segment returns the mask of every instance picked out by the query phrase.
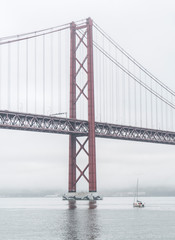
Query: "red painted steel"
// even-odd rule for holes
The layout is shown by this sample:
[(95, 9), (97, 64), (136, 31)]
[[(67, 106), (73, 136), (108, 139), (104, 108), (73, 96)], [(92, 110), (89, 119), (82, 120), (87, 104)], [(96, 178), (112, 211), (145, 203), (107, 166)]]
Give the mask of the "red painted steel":
[(76, 99), (76, 26), (74, 22), (72, 22), (70, 28), (71, 32), (70, 45), (70, 118), (76, 119), (76, 103), (75, 105)]
[(94, 105), (94, 80), (93, 61), (93, 43), (92, 30), (92, 26), (93, 24), (91, 19), (88, 19), (87, 28), (87, 40), (88, 60), (88, 113), (89, 133), (89, 191), (92, 192), (92, 191), (95, 192), (96, 190), (96, 160), (95, 141), (95, 124)]
[[(70, 118), (76, 119), (76, 106), (77, 102), (82, 95), (87, 99), (88, 103), (88, 125), (89, 127), (88, 138), (85, 139), (83, 143), (79, 141), (77, 135), (70, 136), (69, 141), (69, 192), (76, 192), (76, 185), (82, 176), (85, 178), (89, 185), (89, 192), (96, 192), (96, 164), (95, 141), (95, 126), (94, 103), (94, 84), (93, 61), (93, 43), (92, 28), (93, 24), (92, 19), (88, 18), (86, 24), (87, 25), (77, 26), (72, 22), (70, 27), (71, 31), (70, 63)], [(81, 170), (76, 161), (78, 156), (82, 150), (88, 158), (88, 163), (85, 168)], [(87, 80), (82, 88), (79, 86), (77, 80), (77, 76), (81, 70), (87, 74)], [(81, 63), (78, 58), (76, 53), (82, 43), (86, 49), (87, 54)], [(84, 28), (84, 32), (81, 37), (77, 31)], [(81, 174), (76, 179), (76, 168)], [(84, 174), (88, 168), (89, 170), (89, 178)], [(88, 141), (88, 152), (85, 148), (85, 145)], [(86, 88), (88, 88), (88, 96), (86, 96), (85, 91)], [(76, 87), (79, 91), (79, 93), (76, 97)], [(76, 68), (76, 63), (78, 63), (80, 67)], [(79, 145), (79, 150), (76, 149), (77, 145)], [(86, 70), (85, 63), (87, 63), (87, 68)], [(78, 43), (76, 46), (76, 38)], [(86, 38), (87, 44), (85, 41)]]
[[(76, 106), (75, 101), (76, 103), (76, 26), (74, 22), (72, 22), (70, 28), (71, 32), (70, 41), (70, 118), (75, 119), (76, 117)], [(76, 136), (72, 135), (70, 135), (69, 138), (69, 184), (68, 189), (69, 187), (69, 192), (76, 192), (76, 147)]]

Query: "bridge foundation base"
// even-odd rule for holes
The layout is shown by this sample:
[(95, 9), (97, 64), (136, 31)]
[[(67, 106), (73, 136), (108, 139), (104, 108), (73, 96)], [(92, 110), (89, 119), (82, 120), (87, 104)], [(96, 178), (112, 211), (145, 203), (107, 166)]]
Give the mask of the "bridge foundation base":
[(68, 193), (63, 195), (62, 199), (65, 200), (101, 200), (103, 199), (98, 193), (94, 192), (70, 192)]

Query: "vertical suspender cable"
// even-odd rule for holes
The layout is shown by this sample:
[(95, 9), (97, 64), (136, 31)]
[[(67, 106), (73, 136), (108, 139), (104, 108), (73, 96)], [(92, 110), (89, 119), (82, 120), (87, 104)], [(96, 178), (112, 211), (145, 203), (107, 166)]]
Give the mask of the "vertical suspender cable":
[[(174, 121), (174, 117), (173, 112), (174, 114), (173, 110), (175, 110), (171, 108), (171, 131), (174, 131), (173, 125)], [(173, 95), (171, 95), (171, 101), (173, 105)]]
[[(136, 100), (137, 98), (136, 93), (137, 95), (136, 88), (136, 81), (134, 81), (134, 98), (135, 112), (135, 126), (137, 126), (137, 104)], [(134, 62), (133, 68), (134, 76), (135, 74), (135, 64)]]
[(108, 89), (107, 94), (108, 99), (109, 97), (108, 104), (108, 115), (107, 113), (108, 118), (108, 122), (111, 122), (111, 76), (110, 71), (111, 73), (110, 68), (111, 70), (110, 65), (111, 67), (110, 62), (108, 59), (107, 64), (108, 62), (107, 67), (108, 65), (107, 72), (107, 79), (108, 79), (107, 83), (108, 81), (107, 86), (107, 91)]
[(101, 68), (102, 70), (101, 65), (101, 53), (97, 51), (98, 61), (99, 65), (98, 63), (98, 86), (97, 90), (98, 94), (98, 107), (99, 117), (98, 121), (102, 122), (101, 121)]
[(107, 95), (108, 102), (107, 105), (107, 122), (111, 122), (111, 90), (110, 92), (111, 86), (111, 81), (110, 66), (110, 62), (107, 58), (106, 62), (107, 60), (107, 70), (106, 79), (107, 87), (106, 85)]
[[(162, 130), (163, 130), (164, 125), (163, 116), (163, 101), (161, 101), (161, 122), (162, 128), (161, 126)], [(161, 86), (161, 97), (163, 97), (163, 88)]]
[(102, 108), (102, 104), (103, 106), (102, 101), (103, 101), (102, 98), (102, 87), (103, 89), (102, 82), (102, 76), (101, 72), (102, 68), (102, 57), (100, 51), (99, 53), (99, 63), (100, 61), (99, 70), (100, 68), (99, 75), (99, 86), (100, 84), (99, 91), (99, 96), (100, 106), (99, 104), (100, 108), (99, 110), (100, 112), (100, 117), (99, 115), (100, 119), (99, 119), (101, 123), (102, 119), (102, 113), (103, 115)]
[[(99, 82), (98, 67), (97, 51), (95, 47), (94, 52), (94, 56), (95, 62), (94, 60), (95, 66), (95, 68), (96, 70), (94, 78), (97, 81), (94, 81), (95, 89), (95, 110), (96, 108), (95, 115), (95, 121), (99, 121), (97, 120), (98, 118), (99, 112), (98, 105), (99, 107), (98, 96), (98, 92), (97, 92), (99, 88)], [(97, 43), (97, 31), (94, 31), (94, 38)]]
[(28, 38), (26, 41), (26, 112), (28, 112)]
[[(95, 121), (99, 121), (98, 117), (99, 115), (99, 96), (98, 92), (99, 88), (99, 64), (97, 52), (96, 47), (94, 50), (95, 63), (96, 73), (95, 77), (96, 76), (94, 79), (96, 79), (96, 81), (94, 81), (95, 85), (95, 100), (96, 98), (95, 106), (96, 112), (95, 110), (96, 114), (95, 117)], [(95, 39), (97, 43), (97, 31), (95, 31)]]
[(51, 50), (50, 59), (51, 57), (50, 61), (51, 67), (50, 66), (51, 76), (51, 113), (53, 113), (53, 35), (51, 32), (50, 41), (50, 52)]
[(106, 81), (107, 71), (107, 65), (106, 61), (107, 61), (106, 57), (104, 57), (104, 67), (103, 65), (104, 71), (104, 121), (107, 122), (107, 92), (105, 91), (107, 91), (106, 87), (107, 85)]
[[(148, 109), (147, 106), (148, 108), (147, 103), (147, 89), (145, 89), (145, 104), (146, 114), (145, 119), (146, 117), (146, 129), (148, 125), (147, 124), (148, 113)], [(145, 73), (145, 84), (146, 82), (146, 76), (147, 76)]]
[(103, 57), (101, 53), (99, 53), (100, 55), (100, 70), (101, 68), (100, 75), (100, 122), (103, 121), (103, 96), (102, 98), (103, 94), (102, 96), (103, 90), (103, 74), (102, 76), (103, 72), (102, 70), (103, 68)]
[[(110, 98), (109, 94), (110, 90), (110, 82), (109, 69), (109, 61), (106, 57), (106, 65), (105, 63), (106, 69), (106, 96), (107, 106), (106, 117), (107, 115), (106, 119), (106, 122), (110, 122)], [(108, 78), (109, 80), (107, 80)]]
[[(140, 128), (141, 126), (142, 128), (142, 87), (140, 83)], [(142, 69), (139, 69), (140, 75), (140, 82), (141, 82), (142, 77), (141, 70)]]
[(8, 96), (7, 94), (8, 98), (8, 110), (10, 110), (11, 96), (11, 79), (10, 74), (11, 76), (11, 46), (12, 45), (8, 44)]
[(61, 112), (61, 74), (62, 76), (61, 67), (61, 46), (62, 48), (61, 41), (61, 32), (58, 32), (58, 112)]
[(43, 114), (45, 114), (45, 35), (43, 35)]
[[(123, 103), (122, 112), (123, 125), (124, 123), (125, 125), (125, 73), (126, 72), (122, 71), (122, 98), (121, 99)], [(124, 65), (124, 60), (123, 59), (124, 55), (122, 53), (121, 63), (123, 67)]]
[(108, 103), (107, 99), (108, 101), (107, 94), (107, 89), (108, 85), (107, 80), (107, 72), (108, 70), (107, 59), (105, 56), (104, 61), (104, 67), (105, 71), (104, 78), (104, 83), (105, 97), (105, 104), (104, 102), (105, 110), (105, 122), (107, 122), (108, 116)]
[[(102, 103), (103, 108), (102, 113), (103, 111), (103, 121), (105, 121), (105, 113), (106, 115), (105, 110), (105, 104), (106, 106), (105, 97), (105, 85), (104, 80), (105, 72), (104, 68), (105, 70), (104, 64), (105, 66), (104, 61), (104, 54), (103, 57), (103, 105)], [(104, 36), (103, 38), (103, 50), (104, 48)]]
[[(119, 112), (118, 108), (119, 104), (119, 101), (118, 94), (119, 96), (118, 92), (119, 94), (118, 88), (119, 84), (118, 83), (118, 68), (116, 65), (116, 78), (115, 82), (116, 82), (115, 86), (116, 96), (115, 100), (116, 104), (116, 117), (115, 122), (118, 123), (119, 123)], [(116, 58), (116, 62), (118, 59), (117, 48), (116, 50), (116, 55), (115, 53)]]
[[(151, 128), (153, 128), (153, 96), (151, 92), (150, 96), (151, 100)], [(150, 80), (151, 81), (150, 84), (152, 90), (152, 77)]]
[[(166, 130), (168, 130), (168, 126), (169, 124), (168, 125), (169, 119), (169, 115), (168, 111), (169, 107), (166, 103)], [(166, 96), (168, 100), (168, 92), (166, 92)]]
[[(69, 59), (68, 61), (69, 57), (69, 51), (68, 47), (67, 47), (69, 43), (68, 43), (69, 41), (68, 32), (65, 32), (65, 36), (66, 38), (65, 43), (66, 41), (65, 48), (65, 57), (66, 55), (65, 60), (65, 82), (64, 80), (65, 85), (63, 85), (65, 89), (69, 89), (68, 85), (68, 81), (69, 75), (68, 77), (69, 69), (69, 64), (68, 66)], [(65, 108), (63, 109), (65, 113), (66, 112), (69, 111), (66, 109), (68, 109), (67, 105), (68, 107), (68, 94), (67, 97), (65, 99), (65, 105), (63, 107)], [(66, 95), (68, 91), (66, 92), (65, 93), (65, 97)]]
[[(96, 81), (94, 81), (94, 105), (96, 110), (95, 113), (95, 122), (96, 120), (97, 109), (96, 107), (97, 103), (96, 105), (97, 101), (97, 97), (95, 93), (96, 93), (96, 88), (97, 82), (96, 84), (97, 80), (97, 77), (95, 76), (94, 75), (94, 79), (96, 79)], [(93, 52), (94, 60), (94, 66), (96, 67), (94, 67), (96, 70), (97, 72), (97, 62), (96, 55), (96, 51), (94, 48)], [(93, 37), (94, 35), (93, 39), (96, 39), (96, 32), (94, 32), (94, 34)]]
[[(156, 129), (158, 129), (158, 100), (156, 96), (155, 100), (156, 98)], [(156, 83), (156, 92), (158, 92), (157, 87), (158, 87)]]
[(37, 96), (36, 98), (37, 92), (37, 41), (36, 34), (35, 32), (34, 47), (34, 68), (35, 76), (34, 74), (35, 80), (35, 93), (34, 91), (35, 95), (35, 114), (37, 111)]
[[(95, 66), (96, 72), (94, 74), (94, 79), (96, 79), (96, 81), (94, 81), (95, 89), (94, 93), (95, 95), (96, 102), (95, 103), (95, 110), (96, 108), (95, 115), (95, 121), (99, 121), (99, 104), (100, 104), (99, 100), (99, 96), (98, 92), (100, 87), (99, 82), (99, 59), (98, 52), (96, 48), (94, 48), (95, 65), (96, 67)], [(96, 31), (95, 38), (97, 42), (97, 33)]]
[(1, 93), (2, 91), (1, 92), (2, 86), (2, 74), (1, 61), (2, 61), (1, 54), (1, 45), (0, 48), (0, 110), (2, 108), (1, 99)]
[[(130, 78), (128, 74), (128, 122), (129, 124), (127, 125), (131, 125), (131, 99), (130, 84)], [(128, 66), (128, 71), (130, 71), (129, 58), (127, 58)]]
[(19, 77), (20, 79), (19, 70), (19, 46), (20, 42), (18, 40), (17, 43), (17, 111), (19, 111), (19, 84), (20, 80)]
[(111, 62), (111, 122), (114, 122), (114, 96), (113, 92), (114, 86), (113, 71), (113, 65)]
[[(166, 110), (165, 114), (166, 118), (165, 117), (166, 125), (166, 130), (168, 130), (168, 106), (169, 105), (165, 104), (165, 112)], [(168, 94), (166, 90), (166, 99), (168, 99), (168, 95), (167, 97)]]

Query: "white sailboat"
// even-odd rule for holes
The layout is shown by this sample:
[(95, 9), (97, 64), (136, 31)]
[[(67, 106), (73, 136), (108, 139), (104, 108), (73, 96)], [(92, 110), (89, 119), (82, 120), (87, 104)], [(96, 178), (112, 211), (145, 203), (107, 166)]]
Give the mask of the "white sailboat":
[(145, 204), (143, 203), (141, 202), (143, 201), (138, 200), (138, 180), (137, 178), (137, 183), (136, 196), (134, 198), (133, 207), (136, 207), (143, 208)]

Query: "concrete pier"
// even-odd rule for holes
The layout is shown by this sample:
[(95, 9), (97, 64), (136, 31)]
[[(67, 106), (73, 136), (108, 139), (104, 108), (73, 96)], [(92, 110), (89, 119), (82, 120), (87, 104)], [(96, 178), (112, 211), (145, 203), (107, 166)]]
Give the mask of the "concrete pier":
[(69, 192), (71, 193), (64, 194), (62, 198), (64, 200), (100, 200), (104, 199), (97, 193), (89, 192)]

